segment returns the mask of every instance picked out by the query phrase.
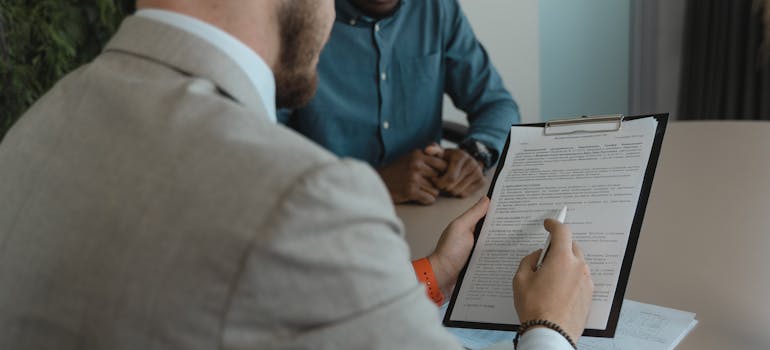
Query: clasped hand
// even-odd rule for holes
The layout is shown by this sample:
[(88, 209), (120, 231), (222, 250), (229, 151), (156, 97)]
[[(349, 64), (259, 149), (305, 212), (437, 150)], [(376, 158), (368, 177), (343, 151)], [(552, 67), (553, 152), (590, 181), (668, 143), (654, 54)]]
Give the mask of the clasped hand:
[(395, 204), (414, 201), (424, 205), (433, 204), (441, 192), (457, 197), (466, 197), (474, 193), (484, 185), (483, 165), (465, 151), (458, 149), (445, 149), (434, 143), (422, 149), (415, 150), (397, 160), (389, 165), (378, 170), (390, 193)]

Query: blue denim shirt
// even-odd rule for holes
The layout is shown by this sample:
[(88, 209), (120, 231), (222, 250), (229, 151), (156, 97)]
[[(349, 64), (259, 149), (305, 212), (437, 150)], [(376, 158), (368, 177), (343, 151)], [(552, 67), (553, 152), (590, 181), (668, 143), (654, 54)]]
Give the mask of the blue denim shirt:
[(293, 111), (282, 110), (278, 119), (338, 155), (368, 161), (373, 167), (380, 167), (415, 149), (440, 141), (441, 133), (443, 93), (447, 93), (457, 107), (467, 113), (470, 126), (468, 137), (482, 142), (500, 155), (511, 124), (519, 122), (518, 108), (482, 46), (476, 38), (467, 19), (456, 0), (403, 0), (392, 16), (377, 20), (364, 15), (346, 0), (336, 0), (336, 20), (330, 39), (321, 55), (319, 63), (319, 84), (317, 94), (309, 105)]

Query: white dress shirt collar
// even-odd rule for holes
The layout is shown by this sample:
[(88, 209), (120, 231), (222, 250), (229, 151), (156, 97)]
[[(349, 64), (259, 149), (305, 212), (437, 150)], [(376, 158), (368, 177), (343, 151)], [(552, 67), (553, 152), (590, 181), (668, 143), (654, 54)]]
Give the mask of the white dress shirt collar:
[(157, 21), (174, 26), (199, 37), (205, 40), (225, 53), (238, 65), (255, 87), (264, 104), (270, 119), (276, 123), (275, 88), (275, 81), (274, 76), (270, 68), (258, 54), (232, 35), (212, 25), (192, 17), (171, 11), (156, 9), (139, 9), (135, 15)]

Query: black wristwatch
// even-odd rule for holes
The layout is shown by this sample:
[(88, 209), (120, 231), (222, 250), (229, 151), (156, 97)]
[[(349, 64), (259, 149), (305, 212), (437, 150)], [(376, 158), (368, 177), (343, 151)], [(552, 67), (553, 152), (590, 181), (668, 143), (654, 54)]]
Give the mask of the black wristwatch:
[(495, 156), (491, 150), (487, 146), (481, 142), (473, 139), (467, 139), (459, 145), (459, 148), (467, 152), (474, 158), (483, 164), (484, 170), (488, 170), (493, 165)]

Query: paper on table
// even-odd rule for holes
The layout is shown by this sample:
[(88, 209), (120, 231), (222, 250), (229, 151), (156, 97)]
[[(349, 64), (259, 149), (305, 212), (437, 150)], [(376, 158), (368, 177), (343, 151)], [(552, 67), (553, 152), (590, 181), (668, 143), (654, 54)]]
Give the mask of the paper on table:
[[(624, 300), (617, 332), (614, 338), (605, 338), (581, 337), (578, 343), (578, 349), (599, 350), (667, 350), (674, 349), (697, 324), (694, 313), (677, 310), (654, 305), (641, 303), (630, 300)], [(493, 345), (500, 344), (499, 348), (510, 349), (512, 339), (516, 336), (514, 332), (463, 329), (459, 328), (447, 328), (466, 348), (474, 350), (488, 348)], [(446, 305), (440, 309), (442, 318), (446, 310)]]
[(634, 349), (657, 350), (669, 350), (675, 348), (698, 323), (694, 313), (677, 310), (654, 305), (645, 304), (625, 299), (622, 309), (617, 332), (615, 338), (603, 338), (581, 337), (578, 343), (580, 349), (595, 350), (630, 350)]
[(653, 117), (625, 121), (621, 130), (614, 132), (553, 136), (543, 136), (543, 129), (538, 127), (512, 127), (511, 139), (503, 167), (496, 181), (489, 210), (449, 319), (456, 321), (514, 325), (520, 323), (514, 311), (511, 282), (519, 262), (524, 256), (541, 247), (547, 236), (542, 226), (542, 221), (564, 205), (569, 206), (568, 223), (573, 232), (573, 237), (581, 246), (591, 270), (595, 288), (594, 297), (587, 329), (605, 329), (609, 318), (625, 252), (658, 122)]

